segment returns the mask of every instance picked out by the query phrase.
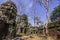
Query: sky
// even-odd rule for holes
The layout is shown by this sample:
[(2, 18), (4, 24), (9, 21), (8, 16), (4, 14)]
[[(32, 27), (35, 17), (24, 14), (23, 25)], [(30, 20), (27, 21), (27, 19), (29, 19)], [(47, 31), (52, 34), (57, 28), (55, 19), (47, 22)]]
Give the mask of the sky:
[[(34, 25), (33, 16), (34, 15), (36, 15), (44, 24), (46, 21), (46, 14), (45, 9), (43, 5), (39, 5), (41, 4), (37, 2), (35, 2), (32, 0), (10, 0), (12, 1), (16, 4), (17, 10), (17, 14), (19, 15), (26, 14), (28, 17), (28, 22), (32, 24), (33, 25)], [(50, 16), (51, 14), (51, 13), (54, 9), (56, 7), (60, 4), (60, 0), (51, 0), (49, 3), (49, 12), (48, 10), (49, 14)], [(7, 0), (0, 0), (0, 4), (1, 4)], [(35, 14), (34, 12), (35, 10)]]

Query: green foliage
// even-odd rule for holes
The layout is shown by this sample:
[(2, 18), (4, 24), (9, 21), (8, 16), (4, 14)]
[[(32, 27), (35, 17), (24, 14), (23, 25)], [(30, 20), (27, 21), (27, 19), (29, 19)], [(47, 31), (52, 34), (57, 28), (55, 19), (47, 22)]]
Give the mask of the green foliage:
[(51, 17), (51, 21), (55, 21), (53, 20), (57, 19), (58, 16), (60, 16), (60, 4), (59, 6), (55, 8), (51, 14), (50, 19)]

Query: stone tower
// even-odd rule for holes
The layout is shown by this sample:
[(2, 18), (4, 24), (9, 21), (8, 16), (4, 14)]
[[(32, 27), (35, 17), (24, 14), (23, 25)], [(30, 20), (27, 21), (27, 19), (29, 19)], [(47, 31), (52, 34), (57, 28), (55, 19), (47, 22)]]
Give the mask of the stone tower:
[(28, 25), (28, 21), (27, 16), (28, 15), (24, 14), (20, 16), (17, 21), (17, 35), (21, 35), (26, 34)]
[[(16, 6), (11, 0), (7, 0), (9, 1), (5, 1), (2, 5), (1, 3), (0, 10), (0, 15), (1, 13), (0, 18), (1, 19), (0, 22), (2, 20), (4, 24), (5, 25), (5, 24), (9, 26), (7, 26), (8, 33), (7, 35), (12, 38), (15, 36), (16, 28), (16, 24), (15, 19), (16, 21), (16, 17), (17, 13), (16, 15), (17, 11)], [(5, 27), (6, 27), (6, 26), (2, 26)]]

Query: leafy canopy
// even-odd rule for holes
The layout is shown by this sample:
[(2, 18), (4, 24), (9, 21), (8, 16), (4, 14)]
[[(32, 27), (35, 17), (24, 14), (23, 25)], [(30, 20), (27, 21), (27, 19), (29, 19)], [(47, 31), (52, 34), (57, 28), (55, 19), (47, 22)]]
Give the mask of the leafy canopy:
[(60, 5), (59, 5), (56, 7), (55, 8), (52, 12), (50, 17), (51, 19), (51, 21), (53, 21), (59, 17), (60, 15)]

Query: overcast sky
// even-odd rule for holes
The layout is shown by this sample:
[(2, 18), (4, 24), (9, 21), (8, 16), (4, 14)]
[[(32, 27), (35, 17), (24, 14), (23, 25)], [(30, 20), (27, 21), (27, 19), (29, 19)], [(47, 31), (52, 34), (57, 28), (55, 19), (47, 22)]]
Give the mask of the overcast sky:
[[(45, 23), (46, 22), (46, 18), (45, 9), (43, 6), (42, 4), (42, 6), (38, 3), (34, 2), (31, 0), (11, 0), (16, 4), (17, 8), (17, 14), (19, 14), (20, 15), (25, 13), (26, 14), (27, 14), (29, 22), (33, 25), (34, 25), (33, 17), (34, 13), (34, 8), (32, 7), (35, 7), (36, 13), (35, 14), (41, 21)], [(49, 16), (51, 13), (54, 9), (54, 8), (60, 4), (60, 0), (56, 1), (58, 0), (53, 0), (49, 2)], [(6, 0), (0, 0), (0, 4), (1, 4)], [(22, 5), (22, 10), (21, 8)]]

